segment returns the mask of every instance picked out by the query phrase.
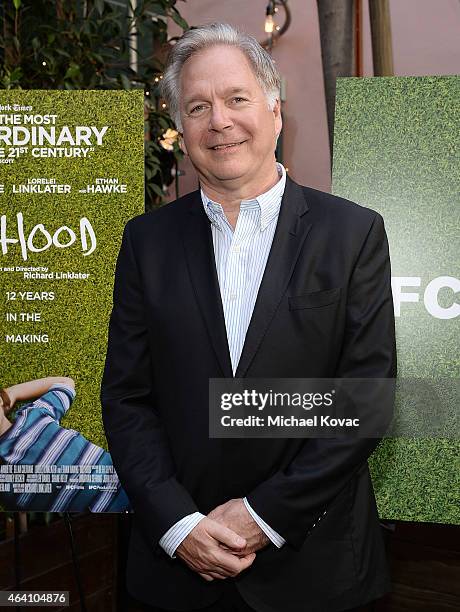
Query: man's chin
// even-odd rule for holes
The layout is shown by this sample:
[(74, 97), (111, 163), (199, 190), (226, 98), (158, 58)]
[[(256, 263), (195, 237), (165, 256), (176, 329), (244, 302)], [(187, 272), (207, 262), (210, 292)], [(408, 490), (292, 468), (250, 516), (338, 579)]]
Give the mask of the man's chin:
[(249, 168), (245, 167), (244, 168), (241, 164), (230, 163), (226, 164), (220, 164), (212, 169), (212, 174), (217, 180), (224, 181), (228, 181), (239, 180), (243, 178), (249, 174)]
[(192, 158), (189, 157), (200, 179), (206, 183), (214, 184), (219, 182), (223, 184), (228, 184), (234, 182), (249, 180), (257, 167), (257, 164), (246, 160), (223, 160), (219, 163), (207, 164), (194, 164)]

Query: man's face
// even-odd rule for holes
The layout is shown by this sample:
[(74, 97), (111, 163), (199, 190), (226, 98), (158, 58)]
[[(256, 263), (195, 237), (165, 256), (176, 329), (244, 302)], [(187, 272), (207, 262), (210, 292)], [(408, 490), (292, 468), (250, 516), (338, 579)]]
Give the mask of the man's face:
[(181, 115), (183, 130), (183, 149), (189, 156), (200, 177), (216, 187), (231, 184), (247, 184), (258, 175), (273, 171), (274, 155), (277, 137), (281, 129), (281, 119), (278, 101), (273, 111), (269, 109), (267, 99), (256, 78), (248, 61), (242, 51), (233, 46), (219, 45), (195, 54), (184, 64), (181, 74)]

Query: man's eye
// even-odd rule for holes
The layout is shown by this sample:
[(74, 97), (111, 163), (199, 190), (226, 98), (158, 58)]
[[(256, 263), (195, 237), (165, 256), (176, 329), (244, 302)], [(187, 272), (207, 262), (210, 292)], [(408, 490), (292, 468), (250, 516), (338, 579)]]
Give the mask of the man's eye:
[(246, 101), (246, 99), (242, 97), (234, 97), (233, 100), (235, 102), (239, 102)]
[(191, 114), (198, 113), (206, 108), (204, 105), (197, 105), (190, 110), (189, 114)]

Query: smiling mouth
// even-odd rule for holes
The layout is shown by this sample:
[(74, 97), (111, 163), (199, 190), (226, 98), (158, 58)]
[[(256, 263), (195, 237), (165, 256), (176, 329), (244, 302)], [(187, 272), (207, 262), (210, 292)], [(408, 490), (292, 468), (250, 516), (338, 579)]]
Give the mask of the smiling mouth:
[(240, 141), (242, 142), (231, 143), (218, 145), (211, 147), (210, 146), (211, 150), (221, 150), (230, 148), (238, 146), (244, 143), (246, 141)]

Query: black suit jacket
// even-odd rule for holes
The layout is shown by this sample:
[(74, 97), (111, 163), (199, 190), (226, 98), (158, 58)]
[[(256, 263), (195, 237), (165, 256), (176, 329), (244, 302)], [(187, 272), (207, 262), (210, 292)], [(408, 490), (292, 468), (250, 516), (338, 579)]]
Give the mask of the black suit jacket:
[[(231, 498), (247, 496), (253, 509), (288, 541), (280, 550), (271, 544), (259, 552), (252, 566), (235, 579), (241, 594), (254, 609), (267, 612), (335, 611), (365, 603), (389, 590), (385, 558), (367, 460), (379, 440), (364, 439), (210, 439), (208, 433), (208, 378), (231, 377), (232, 373), (209, 224), (198, 190), (156, 211), (131, 220), (126, 226), (117, 265), (107, 356), (102, 386), (103, 420), (114, 464), (134, 509), (127, 573), (128, 588), (136, 598), (167, 609), (187, 610), (209, 605), (221, 595), (222, 581), (206, 582), (178, 559), (172, 561), (157, 544), (162, 535), (183, 516), (198, 510), (205, 514)], [(395, 376), (395, 342), (388, 248), (382, 219), (377, 213), (342, 199), (287, 181), (274, 239), (235, 377), (325, 377), (378, 378)]]

